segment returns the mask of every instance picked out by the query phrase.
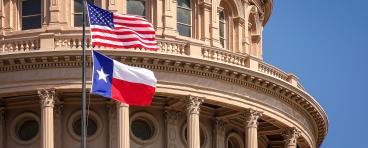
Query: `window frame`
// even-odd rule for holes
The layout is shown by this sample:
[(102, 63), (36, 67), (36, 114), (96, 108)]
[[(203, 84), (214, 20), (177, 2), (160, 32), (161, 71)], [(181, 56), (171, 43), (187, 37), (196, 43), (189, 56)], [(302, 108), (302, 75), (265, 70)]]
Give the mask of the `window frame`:
[[(229, 34), (229, 20), (228, 15), (223, 8), (222, 8), (219, 13), (219, 39), (220, 43), (222, 46), (222, 48), (229, 50), (228, 46)], [(223, 24), (223, 30), (224, 32), (222, 37), (221, 35), (221, 31), (220, 27), (221, 29), (221, 24)], [(220, 13), (223, 13), (224, 17), (224, 18), (222, 21), (220, 18)], [(223, 40), (223, 44), (221, 44), (221, 40)]]
[[(191, 12), (189, 13), (190, 15), (190, 24), (186, 24), (178, 21), (178, 19), (177, 20), (176, 18), (177, 25), (176, 25), (178, 34), (181, 36), (185, 37), (191, 37), (189, 38), (193, 37), (193, 5), (192, 0), (188, 0), (190, 8), (186, 8), (186, 7), (179, 6), (179, 5), (178, 1), (177, 4), (176, 9), (177, 7), (176, 13), (177, 17), (176, 15), (177, 19), (178, 17), (178, 9), (182, 9)], [(179, 28), (178, 25), (182, 25), (190, 28), (189, 36), (181, 35), (180, 34), (180, 33), (178, 29)]]
[[(78, 1), (76, 0), (71, 0), (71, 8), (70, 6), (71, 14), (71, 26), (76, 27), (83, 27), (83, 25), (81, 26), (76, 26), (75, 23), (75, 15), (83, 15), (83, 10), (80, 12), (75, 12), (75, 1)], [(99, 0), (90, 0), (96, 5), (98, 4)], [(85, 17), (87, 18), (86, 23), (87, 21), (86, 27), (89, 27), (89, 24), (88, 17)], [(87, 11), (86, 9), (86, 15), (88, 16)]]
[(19, 18), (19, 24), (18, 28), (20, 28), (17, 30), (26, 30), (41, 29), (43, 24), (43, 12), (44, 12), (43, 8), (44, 4), (42, 0), (40, 0), (40, 14), (39, 12), (40, 20), (40, 27), (38, 28), (23, 29), (23, 18), (27, 18), (31, 17), (38, 16), (37, 14), (31, 15), (23, 16), (23, 11), (22, 6), (23, 8), (23, 2), (26, 1), (30, 1), (28, 0), (18, 0), (18, 8), (19, 16), (18, 14)]

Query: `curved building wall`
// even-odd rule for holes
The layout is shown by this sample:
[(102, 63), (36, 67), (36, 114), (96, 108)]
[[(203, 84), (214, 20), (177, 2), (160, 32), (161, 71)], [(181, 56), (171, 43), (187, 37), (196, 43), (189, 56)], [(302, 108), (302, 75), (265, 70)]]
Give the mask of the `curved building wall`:
[[(262, 30), (272, 12), (272, 1), (245, 0), (221, 1), (194, 0), (190, 1), (184, 0), (177, 1), (163, 0), (95, 0), (96, 5), (108, 10), (121, 13), (140, 13), (154, 24), (160, 49), (156, 51), (148, 51), (144, 49), (118, 49), (99, 47), (91, 47), (88, 40), (87, 47), (96, 49), (123, 63), (153, 70), (158, 80), (156, 92), (151, 107), (129, 107), (96, 95), (88, 95), (90, 111), (88, 147), (123, 147), (128, 143), (133, 147), (170, 147), (237, 148), (299, 147), (304, 148), (319, 147), (327, 133), (328, 120), (324, 111), (315, 99), (306, 92), (295, 75), (288, 73), (262, 61)], [(1, 37), (0, 44), (0, 132), (0, 147), (79, 147), (80, 138), (78, 132), (81, 89), (81, 44), (80, 9), (78, 0), (48, 0), (44, 1), (32, 0), (15, 1), (11, 0), (0, 0)], [(91, 60), (90, 52), (87, 50), (87, 79), (90, 80)], [(86, 88), (91, 88), (88, 80)]]

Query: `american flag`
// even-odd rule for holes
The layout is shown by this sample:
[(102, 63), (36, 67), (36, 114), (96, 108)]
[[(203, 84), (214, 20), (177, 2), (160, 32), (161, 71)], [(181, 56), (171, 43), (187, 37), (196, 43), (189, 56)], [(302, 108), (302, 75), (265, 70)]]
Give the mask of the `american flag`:
[(148, 50), (157, 50), (158, 48), (157, 43), (155, 37), (155, 31), (152, 24), (145, 19), (141, 17), (130, 15), (124, 15), (110, 12), (106, 10), (100, 8), (92, 4), (88, 4), (88, 10), (90, 25), (91, 36), (92, 46), (102, 46), (116, 48), (144, 48)]

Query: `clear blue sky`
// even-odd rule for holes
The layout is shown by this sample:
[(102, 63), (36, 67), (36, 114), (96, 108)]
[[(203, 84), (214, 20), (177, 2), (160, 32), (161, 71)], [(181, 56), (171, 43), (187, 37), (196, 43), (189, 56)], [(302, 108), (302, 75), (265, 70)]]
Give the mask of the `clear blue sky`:
[(295, 74), (300, 78), (303, 85), (309, 92), (324, 108), (328, 114), (329, 122), (329, 132), (321, 148), (368, 148), (368, 93), (368, 15), (368, 0), (274, 0), (274, 6), (273, 13), (270, 20), (264, 29), (263, 46), (263, 50), (264, 60), (282, 69), (287, 72), (291, 72)]

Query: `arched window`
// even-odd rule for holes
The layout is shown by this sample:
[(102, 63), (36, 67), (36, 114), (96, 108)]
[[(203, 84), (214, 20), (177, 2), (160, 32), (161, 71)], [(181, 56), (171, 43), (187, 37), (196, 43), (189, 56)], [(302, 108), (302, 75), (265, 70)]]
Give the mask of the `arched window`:
[(224, 49), (225, 47), (226, 37), (227, 31), (228, 33), (227, 29), (227, 26), (225, 17), (225, 13), (222, 9), (222, 11), (220, 11), (219, 16), (219, 39), (221, 44)]
[(22, 30), (26, 30), (31, 29), (41, 28), (41, 0), (21, 0), (21, 14), (22, 26), (21, 24)]
[(244, 143), (242, 142), (242, 138), (236, 133), (232, 132), (234, 133), (231, 133), (227, 136), (226, 141), (226, 148), (242, 148), (244, 147)]
[[(84, 24), (82, 22), (83, 16), (83, 0), (74, 0), (74, 26), (76, 27), (80, 27)], [(87, 0), (87, 2), (92, 3), (94, 3), (94, 0)], [(87, 26), (89, 26), (89, 22), (90, 21), (86, 20)]]
[(190, 0), (178, 0), (177, 5), (177, 29), (179, 33), (179, 35), (190, 37), (191, 37), (192, 24), (191, 15), (192, 12)]
[(146, 4), (147, 6), (146, 0), (127, 0), (127, 13), (132, 15), (136, 15), (146, 17)]

